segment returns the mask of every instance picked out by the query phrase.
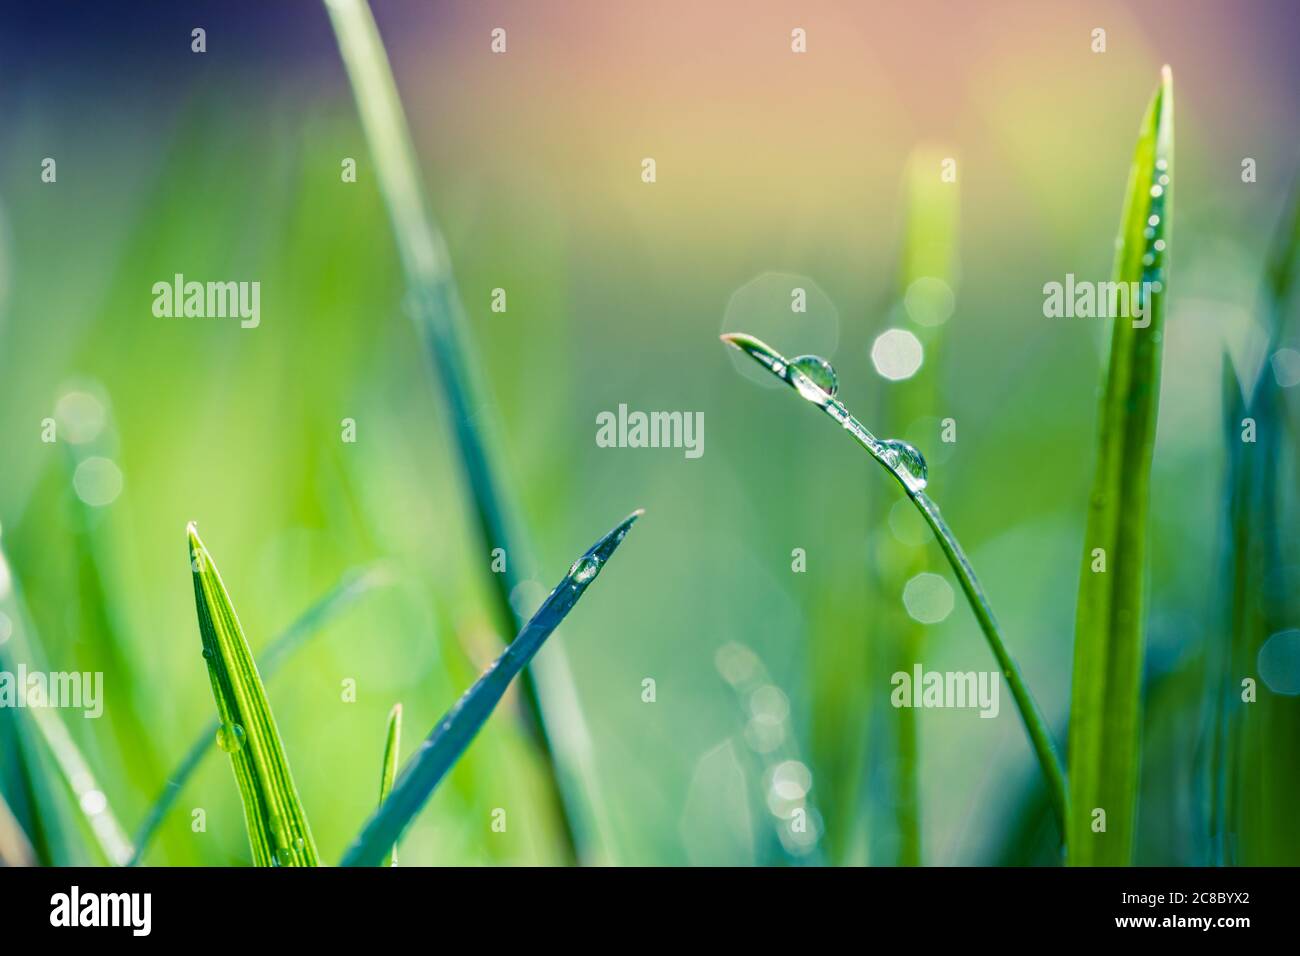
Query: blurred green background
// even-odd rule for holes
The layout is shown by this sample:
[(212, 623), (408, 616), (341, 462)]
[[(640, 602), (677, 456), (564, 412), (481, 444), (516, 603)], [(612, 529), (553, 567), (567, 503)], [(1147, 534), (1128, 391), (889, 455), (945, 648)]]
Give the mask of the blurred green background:
[[(416, 141), (431, 207), (446, 234), (500, 435), (494, 456), (533, 541), (538, 589), (548, 590), (587, 546), (635, 506), (648, 514), (560, 632), (589, 732), (589, 797), (601, 810), (599, 863), (928, 863), (1051, 862), (1053, 833), (1031, 752), (1005, 686), (1000, 714), (890, 708), (894, 669), (991, 670), (995, 664), (961, 595), (940, 622), (918, 625), (903, 606), (902, 585), (922, 570), (952, 579), (937, 548), (915, 529), (892, 482), (802, 403), (754, 381), (716, 335), (748, 330), (790, 355), (816, 351), (835, 363), (844, 401), (870, 428), (911, 439), (931, 460), (930, 490), (968, 551), (1038, 700), (1064, 742), (1074, 611), (1107, 323), (1042, 316), (1044, 282), (1107, 278), (1137, 123), (1164, 62), (1177, 82), (1177, 200), (1153, 504), (1147, 718), (1138, 862), (1202, 863), (1207, 654), (1225, 643), (1221, 356), (1227, 348), (1241, 377), (1296, 384), (1295, 360), (1265, 355), (1262, 264), (1296, 170), (1296, 30), (1284, 3), (1099, 4), (1080, 14), (1029, 3), (824, 5), (806, 11), (740, 3), (656, 5), (653, 16), (610, 4), (373, 3)], [(404, 283), (371, 161), (323, 7), (205, 4), (88, 11), (66, 4), (16, 16), (3, 39), (0, 169), (0, 539), (52, 669), (105, 672), (106, 717), (66, 720), (129, 830), (214, 709), (200, 653), (183, 527), (197, 520), (256, 651), (351, 569), (382, 561), (392, 584), (365, 594), (267, 685), (322, 856), (334, 862), (374, 806), (387, 710), (403, 702), (407, 754), (501, 647), (488, 610), (488, 555), (471, 523), (447, 420), (403, 301)], [(497, 713), (406, 836), (403, 865), (553, 862), (558, 834), (515, 702)], [(188, 785), (146, 863), (235, 865), (249, 859), (236, 789), (219, 752)], [(151, 286), (180, 272), (192, 280), (259, 280), (262, 321), (153, 317)], [(597, 448), (596, 414), (628, 408), (704, 412), (704, 451)], [(887, 328), (910, 329), (927, 350), (919, 375), (891, 383), (872, 366), (871, 343)], [(1295, 593), (1295, 481), (1284, 481), (1282, 591)], [(941, 319), (904, 293), (919, 278), (939, 279)], [(1296, 830), (1266, 834), (1275, 862), (1300, 862)], [(909, 791), (899, 720), (914, 720), (918, 783)], [(812, 811), (806, 837), (781, 824), (794, 803)], [(1272, 764), (1276, 787), (1300, 782), (1295, 764)], [(1274, 465), (1293, 477), (1294, 427)], [(1296, 724), (1296, 697), (1278, 697), (1277, 719)], [(790, 53), (791, 28), (807, 29), (808, 54)], [(488, 49), (495, 26), (509, 31), (505, 56)], [(207, 53), (190, 52), (193, 26), (207, 29)], [(790, 311), (792, 288), (808, 290), (807, 313)], [(1242, 157), (1257, 160), (1258, 182), (1241, 182)], [(1090, 51), (1092, 28), (1107, 29), (1107, 52)], [(357, 159), (357, 183), (340, 181), (343, 158)], [(57, 160), (57, 183), (41, 182), (42, 158)], [(40, 441), (45, 418), (57, 419), (59, 442)], [(957, 442), (940, 442), (942, 419), (956, 419)], [(191, 832), (191, 809), (206, 809), (207, 832)], [(956, 183), (939, 183), (945, 157), (956, 159)], [(920, 822), (919, 848), (904, 835), (909, 812)], [(656, 159), (657, 182), (641, 181), (642, 158)], [(492, 289), (506, 289), (507, 312), (491, 311)], [(341, 441), (342, 419), (356, 420), (356, 443)], [(805, 549), (807, 572), (792, 572), (792, 549)]]

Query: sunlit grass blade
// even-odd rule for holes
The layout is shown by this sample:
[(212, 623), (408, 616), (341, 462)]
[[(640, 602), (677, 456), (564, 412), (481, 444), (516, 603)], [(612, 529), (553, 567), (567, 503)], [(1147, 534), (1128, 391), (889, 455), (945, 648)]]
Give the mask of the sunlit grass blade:
[(939, 508), (925, 492), (929, 469), (919, 451), (903, 441), (877, 438), (834, 397), (838, 387), (833, 369), (823, 360), (811, 355), (789, 360), (767, 344), (746, 333), (728, 333), (721, 337), (724, 342), (742, 351), (798, 392), (800, 396), (818, 407), (850, 434), (898, 483), (924, 518), (955, 574), (1009, 686), (1052, 797), (1053, 807), (1063, 839), (1068, 815), (1068, 793), (1064, 770), (1043, 716), (1025, 684), (1019, 668), (1006, 647), (990, 605), (970, 563), (957, 540), (940, 515)]
[(316, 866), (318, 855), (284, 751), (283, 745), (260, 677), (241, 626), (221, 578), (193, 523), (187, 530), (199, 628), (219, 721), (216, 738), (222, 749), (229, 753), (241, 796), (254, 864), (261, 866)]
[[(380, 810), (392, 790), (395, 781), (400, 743), (402, 708), (399, 702), (390, 710), (381, 774), (378, 804)], [(396, 846), (394, 842), (382, 864), (389, 867), (397, 865)]]
[[(259, 671), (268, 681), (292, 655), (306, 644), (310, 638), (322, 632), (325, 626), (369, 590), (387, 583), (387, 573), (381, 569), (373, 568), (362, 572), (347, 574), (328, 592), (304, 612), (264, 650), (256, 663)], [(220, 722), (214, 718), (199, 734), (169, 777), (136, 833), (134, 854), (128, 865), (138, 865), (161, 825), (190, 778), (216, 743)]]
[(418, 752), (408, 761), (387, 799), (369, 820), (340, 863), (345, 866), (372, 866), (381, 862), (492, 713), (514, 677), (528, 663), (593, 582), (642, 512), (638, 510), (621, 522), (580, 557), (501, 656), (438, 723)]
[(1141, 711), (1140, 684), (1143, 666), (1150, 471), (1159, 397), (1161, 343), (1166, 294), (1173, 169), (1173, 101), (1171, 73), (1166, 67), (1141, 125), (1128, 186), (1114, 270), (1115, 282), (1140, 284), (1145, 315), (1114, 319), (1105, 388), (1101, 402), (1098, 453), (1087, 521), (1077, 609), (1069, 750), (1074, 815), (1070, 821), (1070, 862), (1076, 865), (1125, 865), (1131, 862), (1137, 801)]
[[(500, 547), (508, 557), (503, 573), (488, 573), (497, 625), (503, 638), (517, 633), (523, 623), (510, 600), (529, 562), (526, 544), (510, 514), (489, 457), (490, 438), (495, 426), (464, 342), (465, 313), (453, 279), (447, 245), (426, 204), (409, 131), (388, 59), (366, 0), (325, 0), (353, 90), (392, 224), (409, 291), (409, 307), (432, 360), (452, 424), (466, 484), (487, 554)], [(580, 751), (587, 735), (562, 649), (557, 645), (537, 667), (539, 680), (527, 669), (521, 677), (526, 720), (548, 769), (567, 857), (574, 860), (593, 835), (581, 829), (573, 804), (585, 801), (587, 811), (594, 813), (593, 796), (562, 785), (561, 774), (588, 778)], [(563, 748), (566, 766), (559, 767), (553, 748)], [(586, 791), (594, 790), (594, 781), (585, 778)]]

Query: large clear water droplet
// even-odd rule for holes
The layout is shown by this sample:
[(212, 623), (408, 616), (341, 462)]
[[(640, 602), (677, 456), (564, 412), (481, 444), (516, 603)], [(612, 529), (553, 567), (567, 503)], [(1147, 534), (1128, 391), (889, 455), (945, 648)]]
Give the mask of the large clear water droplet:
[(921, 452), (909, 443), (898, 439), (890, 439), (882, 442), (881, 446), (886, 459), (903, 480), (908, 489), (914, 493), (922, 491), (928, 483), (928, 466)]
[(593, 556), (585, 556), (574, 563), (570, 569), (568, 577), (574, 584), (585, 584), (592, 580), (599, 572), (601, 565), (600, 560)]
[(246, 737), (243, 727), (235, 723), (223, 723), (218, 728), (216, 738), (218, 746), (227, 753), (235, 753), (241, 750), (244, 744)]
[(823, 405), (836, 394), (838, 387), (836, 372), (826, 359), (813, 355), (805, 355), (794, 358), (789, 364), (792, 382), (805, 399)]

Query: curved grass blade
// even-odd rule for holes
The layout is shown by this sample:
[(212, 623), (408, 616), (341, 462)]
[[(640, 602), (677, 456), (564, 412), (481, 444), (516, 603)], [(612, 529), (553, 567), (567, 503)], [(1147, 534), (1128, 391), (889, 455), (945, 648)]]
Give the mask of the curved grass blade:
[[(400, 744), (400, 735), (402, 712), (402, 704), (396, 703), (390, 712), (380, 782), (378, 808), (382, 807), (393, 787), (395, 778)], [(396, 843), (393, 844), (384, 860), (383, 866), (397, 866)]]
[[(286, 660), (307, 643), (310, 638), (322, 632), (327, 624), (369, 590), (387, 583), (387, 575), (383, 570), (374, 568), (360, 573), (347, 574), (328, 592), (304, 612), (264, 650), (258, 662), (258, 669), (268, 681)], [(190, 778), (216, 743), (220, 722), (214, 718), (198, 735), (166, 782), (137, 831), (134, 853), (127, 865), (138, 865), (161, 825)]]
[(415, 756), (409, 760), (384, 804), (372, 815), (341, 861), (341, 866), (372, 866), (381, 862), (492, 713), (511, 682), (565, 618), (608, 561), (642, 512), (638, 510), (622, 521), (580, 557), (501, 656), (437, 724)]
[(1022, 673), (1003, 642), (994, 614), (972, 567), (956, 539), (940, 515), (939, 508), (924, 491), (928, 478), (926, 463), (917, 450), (902, 441), (878, 439), (833, 396), (836, 390), (833, 370), (824, 361), (808, 355), (791, 361), (757, 338), (742, 332), (721, 335), (722, 341), (741, 350), (826, 413), (872, 455), (901, 486), (929, 526), (957, 578), (1009, 686), (1051, 794), (1058, 825), (1064, 841), (1069, 799), (1064, 770), (1043, 716), (1023, 680)]
[[(518, 633), (523, 623), (510, 600), (528, 565), (527, 550), (502, 494), (487, 452), (495, 426), (464, 342), (466, 319), (453, 277), (447, 245), (425, 202), (407, 122), (378, 30), (366, 0), (325, 0), (374, 161), (381, 191), (387, 205), (408, 286), (411, 314), (430, 354), (454, 431), (462, 469), (486, 552), (501, 548), (509, 557), (504, 573), (489, 573), (494, 612), (502, 637)], [(556, 646), (543, 664), (522, 673), (521, 681), (527, 726), (547, 767), (567, 858), (576, 860), (580, 850), (589, 855), (593, 835), (581, 829), (579, 809), (585, 810), (599, 833), (602, 822), (590, 793), (596, 786), (588, 771), (585, 746), (588, 736), (561, 646)], [(555, 748), (561, 751), (563, 765), (556, 759)], [(584, 786), (572, 785), (576, 776)]]
[[(1075, 817), (1070, 820), (1070, 862), (1075, 865), (1127, 865), (1131, 860), (1137, 801), (1145, 615), (1145, 587), (1150, 471), (1157, 416), (1173, 170), (1173, 106), (1171, 73), (1166, 67), (1141, 125), (1129, 181), (1114, 272), (1115, 281), (1140, 290), (1146, 313), (1139, 319), (1114, 319), (1106, 384), (1101, 402), (1097, 467), (1091, 493), (1077, 608), (1069, 750)], [(1092, 831), (1097, 809), (1105, 810), (1105, 832)]]
[(284, 752), (283, 745), (260, 677), (241, 626), (215, 564), (191, 522), (187, 530), (198, 620), (205, 658), (220, 722), (216, 740), (230, 755), (241, 796), (255, 866), (317, 866), (318, 853)]

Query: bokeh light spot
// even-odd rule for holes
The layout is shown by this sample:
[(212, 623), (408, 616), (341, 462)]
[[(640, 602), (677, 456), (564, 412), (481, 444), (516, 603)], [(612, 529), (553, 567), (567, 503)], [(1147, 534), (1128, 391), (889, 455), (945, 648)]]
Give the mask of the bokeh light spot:
[(112, 503), (120, 495), (123, 484), (123, 477), (119, 468), (111, 459), (95, 456), (84, 459), (76, 468), (73, 479), (74, 488), (78, 496), (85, 504), (96, 507), (101, 507)]
[(923, 361), (923, 348), (921, 342), (912, 332), (901, 329), (891, 329), (884, 332), (875, 339), (871, 349), (871, 360), (877, 372), (884, 378), (896, 381), (910, 378), (919, 370)]
[(928, 624), (939, 623), (948, 617), (954, 606), (954, 592), (946, 579), (937, 574), (923, 572), (910, 579), (903, 588), (903, 601), (908, 614), (916, 621)]

